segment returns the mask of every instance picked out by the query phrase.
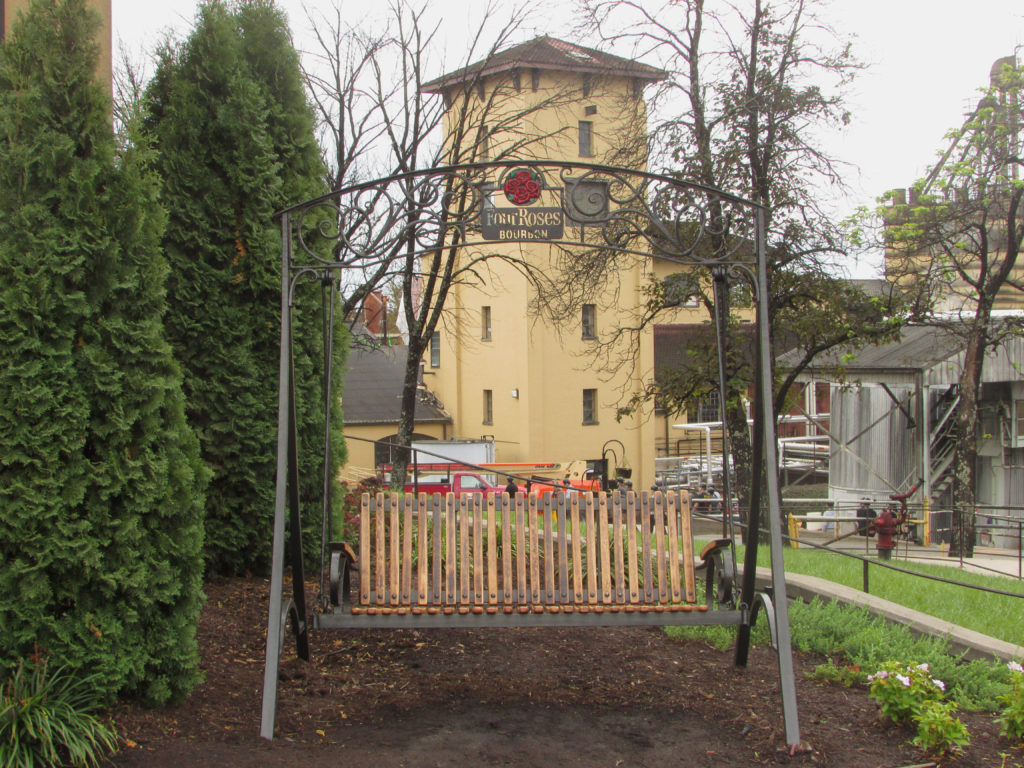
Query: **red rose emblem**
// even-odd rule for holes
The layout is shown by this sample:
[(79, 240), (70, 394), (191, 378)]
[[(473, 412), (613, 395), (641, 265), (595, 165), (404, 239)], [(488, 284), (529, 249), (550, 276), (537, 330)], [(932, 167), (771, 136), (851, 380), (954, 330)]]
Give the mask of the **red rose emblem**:
[(524, 169), (517, 172), (508, 178), (504, 186), (504, 191), (508, 199), (516, 205), (525, 205), (537, 199), (540, 195), (541, 189), (540, 185), (529, 171)]

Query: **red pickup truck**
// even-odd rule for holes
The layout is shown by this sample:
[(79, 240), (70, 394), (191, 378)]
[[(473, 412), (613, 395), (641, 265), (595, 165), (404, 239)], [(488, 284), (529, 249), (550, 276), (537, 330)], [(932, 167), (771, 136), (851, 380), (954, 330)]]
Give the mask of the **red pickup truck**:
[(477, 473), (469, 472), (455, 472), (448, 475), (426, 475), (406, 484), (404, 489), (408, 493), (444, 494), (453, 493), (458, 497), (466, 494), (479, 492), (485, 494), (503, 493), (505, 489), (503, 485), (495, 485)]

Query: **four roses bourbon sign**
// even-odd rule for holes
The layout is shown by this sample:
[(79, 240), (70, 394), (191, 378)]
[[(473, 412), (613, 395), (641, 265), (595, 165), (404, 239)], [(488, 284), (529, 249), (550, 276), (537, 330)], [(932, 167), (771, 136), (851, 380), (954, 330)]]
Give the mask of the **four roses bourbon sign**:
[[(504, 183), (500, 188), (510, 206), (497, 206), (492, 203), (485, 204), (481, 216), (481, 235), (484, 240), (492, 241), (557, 240), (563, 236), (564, 214), (561, 207), (533, 206), (544, 189), (541, 176), (530, 168), (513, 168), (505, 177)], [(493, 197), (499, 197), (497, 189)]]

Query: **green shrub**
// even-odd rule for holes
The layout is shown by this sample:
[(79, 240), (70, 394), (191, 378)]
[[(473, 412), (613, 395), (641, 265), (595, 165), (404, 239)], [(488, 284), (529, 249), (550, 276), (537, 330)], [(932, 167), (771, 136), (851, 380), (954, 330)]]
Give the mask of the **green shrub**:
[[(893, 659), (904, 661), (915, 659), (927, 664), (933, 677), (943, 680), (947, 688), (946, 697), (963, 709), (982, 709), (995, 712), (1002, 697), (1007, 695), (1006, 671), (1001, 664), (980, 660), (966, 660), (960, 655), (952, 653), (948, 639), (913, 635), (907, 627), (890, 623), (861, 607), (845, 605), (836, 601), (824, 602), (817, 598), (809, 603), (798, 601), (789, 606), (792, 645), (797, 651), (820, 654), (830, 658), (814, 670), (815, 677), (848, 685), (867, 683), (868, 671), (880, 669)], [(729, 649), (735, 641), (735, 627), (667, 627), (668, 634), (675, 639), (699, 639), (721, 650)], [(770, 642), (766, 622), (762, 620), (752, 629), (751, 642), (755, 645), (766, 645)]]
[(32, 768), (45, 765), (98, 766), (105, 755), (117, 750), (117, 738), (113, 725), (95, 714), (103, 704), (96, 674), (83, 678), (76, 677), (68, 668), (49, 668), (44, 660), (26, 669), (24, 662), (19, 662), (3, 685), (0, 701), (0, 764), (8, 768)]
[[(168, 222), (163, 242), (171, 267), (168, 277), (167, 333), (183, 371), (188, 418), (199, 436), (203, 460), (213, 473), (207, 496), (205, 558), (212, 573), (266, 572), (269, 568), (275, 497), (281, 295), (281, 229), (274, 213), (324, 193), (324, 170), (314, 133), (314, 120), (303, 90), (299, 63), (283, 13), (269, 0), (223, 2), (207, 0), (199, 5), (195, 27), (186, 41), (164, 48), (146, 94), (145, 133), (157, 150)], [(321, 522), (323, 418), (320, 281), (301, 280), (294, 286), (294, 376), (300, 471), (299, 494), (309, 556), (319, 547)], [(331, 479), (344, 459), (340, 406), (333, 408)], [(345, 336), (339, 312), (333, 394), (340, 399)]]
[(869, 696), (878, 703), (881, 714), (898, 724), (904, 724), (920, 715), (924, 702), (941, 700), (945, 691), (945, 684), (940, 680), (932, 676), (927, 663), (911, 664), (904, 664), (896, 662), (886, 662), (879, 671), (867, 677), (869, 688)]
[[(893, 659), (904, 661), (915, 659), (927, 664), (933, 676), (944, 681), (947, 688), (946, 696), (964, 709), (981, 709), (995, 711), (998, 697), (1007, 690), (1004, 672), (998, 664), (981, 660), (967, 660), (951, 651), (948, 639), (914, 635), (906, 626), (888, 622), (861, 607), (845, 605), (835, 601), (824, 603), (817, 599), (809, 603), (793, 603), (790, 613), (793, 644), (798, 650), (817, 653), (831, 657), (839, 655), (845, 662), (843, 674), (852, 681), (866, 682), (867, 670), (878, 670)], [(830, 660), (824, 669), (816, 670), (816, 676), (831, 680), (837, 675), (834, 662)]]
[(0, 668), (11, 671), (39, 645), (50, 657), (91, 672), (100, 695), (132, 693), (155, 705), (185, 695), (200, 678), (196, 632), (201, 603), (204, 472), (195, 435), (185, 421), (182, 377), (164, 333), (166, 260), (158, 244), (166, 221), (148, 148), (136, 142), (119, 151), (112, 129), (109, 94), (96, 77), (98, 20), (82, 0), (35, 0), (0, 46), (0, 395)]
[(1015, 741), (1024, 742), (1024, 669), (1019, 662), (1011, 662), (1007, 664), (1011, 677), (1010, 691), (998, 697), (1002, 707), (999, 719), (1001, 734)]
[(970, 742), (970, 736), (967, 728), (955, 715), (957, 707), (955, 703), (935, 700), (928, 700), (922, 704), (920, 712), (914, 716), (917, 727), (917, 734), (911, 742), (922, 749), (928, 754), (938, 756), (961, 752)]

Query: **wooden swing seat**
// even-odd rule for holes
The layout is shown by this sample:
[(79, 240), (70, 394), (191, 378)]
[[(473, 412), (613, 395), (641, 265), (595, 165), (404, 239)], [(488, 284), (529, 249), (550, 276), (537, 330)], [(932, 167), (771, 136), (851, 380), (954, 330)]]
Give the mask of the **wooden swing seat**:
[[(716, 539), (702, 550), (699, 564), (695, 562), (688, 496), (685, 492), (527, 496), (488, 495), (364, 494), (361, 501), (359, 555), (346, 544), (331, 545), (329, 609), (314, 618), (319, 627), (433, 627), (648, 624), (740, 624), (743, 616), (740, 610), (708, 609), (716, 594), (731, 594), (731, 584), (724, 585), (726, 539)], [(696, 571), (706, 571), (705, 601), (698, 603)], [(354, 597), (349, 583), (354, 571), (357, 581)]]

